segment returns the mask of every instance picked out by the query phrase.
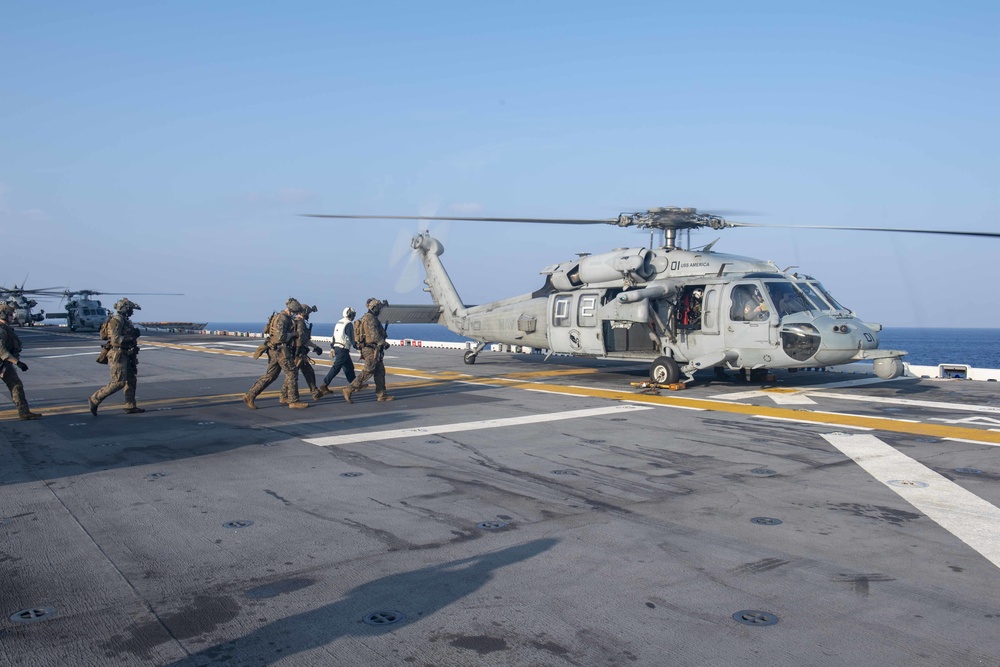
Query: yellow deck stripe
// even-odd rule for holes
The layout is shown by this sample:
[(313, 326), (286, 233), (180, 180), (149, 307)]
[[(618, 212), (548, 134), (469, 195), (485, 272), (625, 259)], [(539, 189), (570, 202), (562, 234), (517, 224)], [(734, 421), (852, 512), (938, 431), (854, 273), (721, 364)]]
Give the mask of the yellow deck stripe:
[[(754, 416), (763, 416), (809, 422), (821, 425), (862, 427), (878, 430), (939, 438), (957, 438), (974, 442), (1000, 445), (1000, 432), (941, 424), (898, 421), (891, 418), (811, 412), (807, 410), (755, 405), (676, 396), (656, 395), (593, 388), (573, 387), (537, 382), (524, 382), (525, 377), (538, 377), (597, 373), (598, 369), (585, 369), (579, 372), (556, 369), (499, 376), (483, 377), (448, 371), (427, 371), (395, 367), (386, 367), (387, 374), (420, 378), (426, 382), (394, 383), (394, 386), (413, 388), (449, 382), (499, 386), (610, 400), (627, 401)], [(143, 407), (163, 407), (180, 405), (192, 402), (218, 404), (242, 399), (243, 394), (183, 397), (156, 401), (143, 401)], [(252, 352), (208, 349), (202, 347), (149, 341), (146, 345), (203, 353), (250, 357)], [(88, 412), (88, 408), (80, 409), (75, 406), (60, 406), (33, 411), (44, 414), (71, 414)], [(16, 410), (0, 411), (0, 419), (17, 418)], [(277, 396), (277, 392), (264, 392), (263, 397)], [(330, 361), (320, 360), (322, 365), (333, 365)]]

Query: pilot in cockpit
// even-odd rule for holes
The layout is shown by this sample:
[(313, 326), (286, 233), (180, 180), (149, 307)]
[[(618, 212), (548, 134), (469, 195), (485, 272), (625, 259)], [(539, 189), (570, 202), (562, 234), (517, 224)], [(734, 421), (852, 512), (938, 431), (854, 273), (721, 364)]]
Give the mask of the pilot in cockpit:
[(748, 285), (740, 285), (733, 290), (733, 299), (734, 307), (731, 315), (733, 320), (752, 321), (767, 320), (770, 315), (766, 302), (760, 291), (756, 286)]

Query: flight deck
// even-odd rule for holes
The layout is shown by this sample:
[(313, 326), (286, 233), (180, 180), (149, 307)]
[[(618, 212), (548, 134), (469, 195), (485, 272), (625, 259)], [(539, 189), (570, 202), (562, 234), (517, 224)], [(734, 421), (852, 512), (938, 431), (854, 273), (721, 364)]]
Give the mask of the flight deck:
[(680, 392), (645, 388), (649, 364), (484, 352), (469, 366), (459, 350), (404, 346), (386, 350), (387, 383), (394, 402), (377, 402), (371, 388), (343, 401), (340, 376), (324, 398), (299, 411), (278, 404), (279, 378), (249, 411), (241, 397), (267, 365), (251, 358), (256, 340), (180, 333), (146, 333), (140, 340), (138, 399), (146, 414), (124, 415), (121, 392), (90, 415), (86, 397), (108, 380), (107, 367), (94, 363), (100, 344), (96, 335), (38, 326), (23, 330), (26, 398), (43, 419), (22, 423), (8, 401), (0, 406), (0, 666), (425, 665), (999, 665), (1000, 660), (1000, 383), (784, 371), (766, 383), (707, 375)]

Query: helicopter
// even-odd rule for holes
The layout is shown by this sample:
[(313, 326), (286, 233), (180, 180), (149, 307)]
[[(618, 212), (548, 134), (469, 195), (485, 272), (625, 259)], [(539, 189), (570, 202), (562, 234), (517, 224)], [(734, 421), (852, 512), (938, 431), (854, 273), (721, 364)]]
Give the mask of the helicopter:
[[(378, 316), (384, 321), (439, 323), (479, 344), (464, 353), (465, 364), (472, 364), (488, 343), (527, 346), (583, 357), (650, 361), (649, 379), (663, 385), (692, 382), (697, 371), (712, 368), (719, 376), (735, 370), (750, 377), (776, 369), (796, 370), (871, 361), (878, 378), (893, 379), (903, 374), (903, 351), (879, 349), (880, 324), (867, 322), (839, 303), (820, 281), (809, 275), (784, 271), (771, 261), (713, 252), (714, 241), (699, 249), (678, 248), (678, 233), (701, 228), (770, 227), (943, 234), (1000, 238), (1000, 233), (857, 227), (793, 226), (738, 222), (693, 208), (661, 207), (605, 219), (505, 218), (307, 214), (319, 218), (425, 220), (559, 224), (602, 224), (651, 230), (650, 248), (622, 248), (595, 255), (587, 254), (543, 268), (544, 284), (533, 293), (475, 306), (464, 304), (441, 262), (444, 246), (427, 232), (414, 235), (410, 245), (424, 266), (426, 286), (436, 304), (385, 306)], [(653, 247), (652, 237), (658, 230), (662, 236), (659, 247)]]
[(41, 310), (38, 314), (31, 311), (39, 303), (30, 296), (52, 296), (51, 290), (58, 288), (25, 289), (26, 278), (19, 287), (16, 282), (12, 288), (0, 286), (0, 300), (14, 308), (14, 324), (18, 326), (33, 326), (45, 319), (45, 311)]
[[(60, 295), (65, 301), (65, 312), (47, 314), (48, 319), (66, 319), (68, 328), (72, 331), (98, 331), (103, 323), (110, 314), (109, 310), (103, 306), (101, 301), (90, 297), (108, 294), (116, 295), (123, 294), (119, 292), (105, 292), (87, 289), (81, 290), (65, 290)], [(131, 296), (148, 295), (181, 295), (176, 293), (132, 293)]]

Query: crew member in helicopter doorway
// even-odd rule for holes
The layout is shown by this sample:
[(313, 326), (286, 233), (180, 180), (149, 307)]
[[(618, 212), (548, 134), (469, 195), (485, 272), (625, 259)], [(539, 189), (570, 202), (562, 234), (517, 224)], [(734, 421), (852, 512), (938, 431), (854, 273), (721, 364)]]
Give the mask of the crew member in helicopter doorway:
[(110, 347), (107, 353), (107, 360), (111, 375), (109, 383), (94, 393), (89, 399), (90, 412), (96, 417), (99, 404), (109, 396), (124, 388), (126, 414), (136, 414), (146, 412), (143, 408), (138, 407), (136, 403), (137, 369), (139, 348), (136, 342), (141, 333), (133, 324), (130, 318), (135, 310), (141, 310), (140, 306), (127, 298), (122, 298), (114, 304), (116, 314), (107, 319), (101, 328), (100, 334)]
[(354, 339), (354, 320), (356, 316), (356, 312), (352, 307), (348, 307), (343, 310), (342, 317), (336, 324), (333, 332), (332, 353), (334, 360), (333, 365), (324, 378), (323, 383), (319, 388), (324, 395), (329, 392), (329, 385), (339, 372), (343, 368), (345, 378), (348, 383), (352, 383), (356, 377), (355, 369), (350, 352)]
[(11, 399), (17, 408), (19, 419), (24, 420), (32, 420), (40, 418), (39, 414), (31, 412), (24, 393), (23, 384), (17, 372), (18, 368), (23, 371), (28, 371), (28, 365), (20, 360), (22, 345), (20, 339), (10, 325), (15, 315), (15, 308), (8, 304), (0, 304), (0, 375), (11, 394)]
[(386, 338), (386, 332), (377, 316), (387, 301), (371, 298), (365, 303), (368, 310), (355, 328), (354, 342), (359, 347), (364, 363), (364, 367), (351, 384), (343, 389), (344, 398), (349, 403), (353, 403), (352, 394), (362, 388), (366, 380), (374, 376), (377, 397), (377, 401), (393, 401), (394, 397), (386, 393), (385, 378), (385, 368), (383, 362), (384, 350), (389, 347)]

